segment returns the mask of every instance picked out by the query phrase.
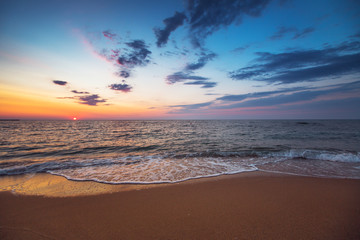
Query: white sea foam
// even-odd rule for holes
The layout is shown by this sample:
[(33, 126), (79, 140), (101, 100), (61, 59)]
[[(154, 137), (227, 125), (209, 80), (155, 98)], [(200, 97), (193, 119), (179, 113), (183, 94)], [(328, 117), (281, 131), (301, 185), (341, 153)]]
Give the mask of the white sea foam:
[(341, 177), (360, 178), (360, 173), (359, 169), (360, 161), (360, 157), (358, 152), (352, 152), (321, 150), (311, 150), (294, 149), (283, 151), (248, 151), (225, 153), (221, 152), (213, 153), (196, 153), (184, 155), (155, 155), (133, 156), (105, 159), (79, 159), (62, 161), (36, 162), (19, 163), (11, 162), (0, 170), (0, 175), (7, 175), (28, 174), (44, 172), (63, 176), (72, 180), (89, 180), (107, 183), (135, 183), (139, 184), (156, 183), (171, 183), (178, 182), (190, 179), (259, 170), (276, 171), (287, 173), (315, 176)]
[(90, 180), (99, 182), (116, 184), (121, 183), (143, 184), (156, 183), (173, 183), (198, 178), (238, 173), (248, 171), (254, 171), (258, 169), (253, 166), (247, 166), (238, 161), (230, 160), (226, 160), (218, 158), (190, 158), (176, 159), (156, 157), (145, 157), (143, 158), (134, 158), (134, 163), (124, 165), (122, 164), (90, 166), (79, 168), (61, 170), (49, 171), (50, 173), (63, 176), (71, 180)]

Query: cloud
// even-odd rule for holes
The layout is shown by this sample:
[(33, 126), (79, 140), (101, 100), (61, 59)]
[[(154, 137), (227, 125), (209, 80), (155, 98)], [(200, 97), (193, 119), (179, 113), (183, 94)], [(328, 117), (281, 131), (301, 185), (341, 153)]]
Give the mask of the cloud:
[(227, 0), (223, 1), (213, 0), (188, 0), (187, 10), (189, 17), (190, 33), (194, 46), (200, 47), (203, 40), (214, 32), (220, 29), (228, 26), (235, 22), (240, 24), (242, 17), (246, 15), (254, 17), (258, 17), (270, 1), (271, 0), (258, 0), (254, 1), (234, 0)]
[(143, 40), (134, 40), (125, 44), (131, 49), (127, 49), (127, 52), (126, 52), (118, 57), (117, 62), (120, 66), (128, 68), (133, 68), (139, 66), (146, 66), (150, 61), (150, 56), (152, 52), (148, 49), (148, 47)]
[(286, 93), (303, 90), (310, 89), (312, 88), (296, 87), (294, 88), (287, 88), (278, 90), (261, 92), (257, 92), (244, 94), (232, 95), (227, 95), (217, 98), (216, 100), (226, 101), (230, 101), (230, 102), (234, 101), (239, 102), (237, 101), (242, 101), (247, 99), (265, 97), (270, 96), (275, 94)]
[(285, 27), (283, 26), (277, 29), (279, 30), (273, 34), (270, 38), (271, 40), (275, 40), (283, 38), (286, 34), (294, 32), (298, 31), (297, 30), (297, 29), (293, 27)]
[(220, 29), (235, 23), (239, 24), (245, 15), (256, 17), (260, 16), (262, 12), (270, 1), (271, 0), (225, 0), (221, 1), (215, 0), (187, 0), (187, 10), (183, 13), (176, 12), (175, 15), (164, 20), (165, 28), (163, 29), (155, 28), (155, 33), (157, 40), (157, 46), (160, 47), (164, 46), (167, 42), (171, 33), (184, 23), (184, 19), (188, 19), (187, 23), (189, 26), (189, 35), (194, 46), (200, 48), (205, 38), (214, 32)]
[(197, 62), (195, 63), (188, 63), (185, 68), (186, 71), (190, 71), (197, 70), (203, 67), (210, 61), (217, 56), (215, 53), (211, 53), (207, 54), (206, 53), (202, 53), (203, 56), (199, 58)]
[[(121, 78), (127, 78), (131, 77), (133, 70), (138, 67), (143, 67), (148, 65), (151, 61), (151, 56), (152, 52), (149, 50), (149, 46), (146, 44), (144, 40), (138, 39), (125, 41), (120, 38), (117, 34), (109, 30), (100, 32), (103, 38), (99, 39), (91, 35), (88, 37), (92, 38), (92, 41), (87, 40), (84, 36), (80, 35), (83, 41), (91, 50), (94, 53), (103, 60), (105, 60), (113, 65), (116, 69), (114, 75)], [(105, 47), (99, 47), (102, 46), (101, 42), (104, 38), (112, 40), (112, 42), (107, 41)], [(128, 89), (132, 89), (130, 85), (128, 85)], [(113, 90), (117, 90), (115, 86)], [(126, 93), (126, 90), (122, 91)]]
[(183, 82), (187, 80), (199, 80), (203, 81), (206, 80), (210, 80), (207, 78), (199, 76), (189, 75), (188, 73), (182, 72), (177, 72), (171, 75), (168, 75), (166, 78), (167, 83), (169, 84), (173, 84), (179, 82)]
[(120, 91), (126, 93), (130, 92), (132, 88), (131, 86), (125, 83), (121, 83), (123, 84), (113, 84), (109, 85), (109, 88), (113, 90)]
[(81, 91), (73, 90), (70, 92), (77, 94), (89, 94), (89, 92), (83, 91), (84, 92)]
[(113, 33), (109, 30), (104, 31), (102, 32), (103, 36), (111, 40), (115, 40), (115, 39), (117, 36), (117, 34)]
[(307, 27), (309, 28), (306, 28), (301, 31), (297, 31), (294, 35), (292, 39), (297, 39), (302, 38), (314, 31), (315, 31), (315, 28), (311, 27)]
[(101, 97), (97, 94), (89, 94), (91, 95), (80, 96), (74, 97), (79, 101), (78, 103), (91, 106), (97, 106), (98, 103), (103, 103), (107, 101), (107, 100), (100, 98)]
[(276, 40), (281, 39), (287, 35), (291, 33), (293, 34), (292, 38), (293, 40), (305, 37), (306, 36), (312, 32), (316, 30), (314, 29), (316, 28), (310, 27), (300, 30), (295, 27), (287, 27), (283, 26), (277, 29), (279, 30), (273, 34), (270, 38), (272, 40)]
[(235, 71), (229, 72), (230, 79), (238, 80), (248, 80), (263, 81), (269, 83), (283, 83), (285, 84), (299, 82), (303, 82), (318, 81), (326, 77), (338, 77), (344, 75), (355, 73), (360, 73), (360, 42), (346, 42), (334, 47), (329, 47), (318, 50), (295, 50), (281, 53), (259, 52), (257, 53), (258, 57), (254, 61), (254, 63), (246, 67), (241, 68)]
[[(183, 69), (183, 70), (167, 76), (165, 81), (169, 84), (173, 84), (179, 82), (186, 82), (183, 84), (188, 85), (200, 85), (202, 89), (203, 88), (212, 88), (216, 86), (218, 84), (215, 82), (208, 82), (209, 78), (194, 75), (194, 70), (197, 70), (203, 68), (206, 64), (217, 56), (217, 54), (208, 51), (203, 49), (200, 54), (200, 56), (196, 63), (188, 63)], [(190, 81), (189, 83), (189, 80), (196, 80), (194, 81)]]
[(174, 16), (164, 19), (163, 22), (165, 25), (164, 29), (155, 28), (154, 30), (157, 40), (156, 44), (157, 44), (158, 47), (161, 47), (165, 45), (166, 44), (171, 33), (172, 32), (176, 30), (179, 26), (183, 25), (183, 23), (186, 18), (185, 14), (183, 13), (175, 12)]
[(201, 85), (201, 88), (212, 88), (216, 86), (218, 84), (215, 82), (211, 82), (200, 80), (196, 81), (188, 82), (183, 83), (186, 85)]
[(120, 77), (126, 78), (130, 77), (130, 72), (125, 70), (122, 70), (116, 73), (115, 74)]
[(65, 81), (57, 80), (53, 80), (53, 83), (57, 85), (63, 86), (67, 85), (67, 82)]
[(173, 108), (180, 108), (182, 110), (192, 110), (201, 108), (209, 106), (213, 103), (211, 102), (206, 102), (204, 103), (193, 104), (181, 105), (173, 105), (168, 107)]
[(208, 110), (224, 110), (244, 108), (266, 108), (270, 107), (275, 108), (284, 108), (284, 106), (303, 106), (319, 102), (332, 102), (344, 99), (360, 99), (360, 81), (354, 81), (356, 82), (344, 83), (320, 87), (299, 87), (279, 89), (279, 90), (250, 93), (235, 95), (226, 95), (205, 103), (168, 106), (171, 108), (175, 108), (175, 112), (171, 113), (177, 113), (192, 112), (206, 106)]
[(237, 53), (242, 53), (251, 46), (249, 45), (245, 45), (247, 46), (239, 47), (238, 47), (232, 50), (232, 52)]

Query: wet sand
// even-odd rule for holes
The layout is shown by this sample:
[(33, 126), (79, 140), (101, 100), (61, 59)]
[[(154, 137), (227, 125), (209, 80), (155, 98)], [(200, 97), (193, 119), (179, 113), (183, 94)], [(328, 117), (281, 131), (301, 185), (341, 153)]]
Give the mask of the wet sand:
[[(360, 180), (316, 178), (262, 173), (255, 172), (183, 182), (176, 184), (137, 188), (117, 186), (105, 193), (101, 191), (95, 195), (68, 197), (53, 197), (17, 195), (7, 192), (0, 192), (0, 239), (328, 239), (360, 239)], [(102, 184), (65, 181), (58, 185), (70, 184), (78, 189), (75, 192), (82, 188), (90, 189), (98, 187)], [(54, 181), (60, 177), (46, 176)]]

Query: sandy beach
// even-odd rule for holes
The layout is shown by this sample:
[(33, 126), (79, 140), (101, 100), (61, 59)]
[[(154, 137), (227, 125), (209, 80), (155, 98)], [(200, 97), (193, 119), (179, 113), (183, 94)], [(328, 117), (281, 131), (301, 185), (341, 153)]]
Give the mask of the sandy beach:
[[(262, 173), (256, 172), (197, 180), (151, 188), (75, 197), (51, 197), (16, 195), (9, 192), (0, 192), (0, 239), (7, 239), (360, 239), (360, 180), (316, 178)], [(79, 186), (87, 183), (76, 182)]]

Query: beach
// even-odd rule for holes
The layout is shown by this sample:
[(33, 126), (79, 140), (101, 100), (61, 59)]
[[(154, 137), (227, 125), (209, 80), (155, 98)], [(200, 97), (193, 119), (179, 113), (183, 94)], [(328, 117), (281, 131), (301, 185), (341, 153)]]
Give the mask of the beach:
[[(115, 189), (117, 185), (107, 192), (80, 196), (65, 197), (36, 196), (0, 192), (0, 239), (7, 239), (360, 239), (360, 180), (352, 179), (320, 178), (257, 172), (251, 172), (189, 181), (173, 184), (156, 184), (154, 188), (147, 184), (142, 188)], [(83, 187), (88, 188), (87, 182), (74, 182), (65, 180), (79, 188)], [(57, 176), (47, 175), (51, 179)]]

